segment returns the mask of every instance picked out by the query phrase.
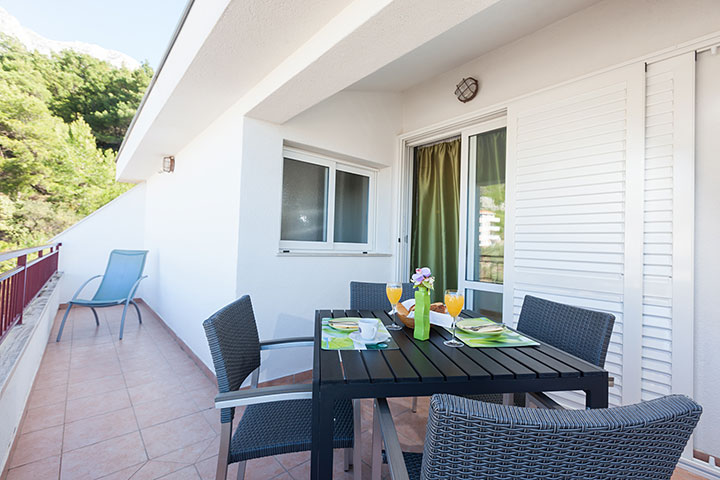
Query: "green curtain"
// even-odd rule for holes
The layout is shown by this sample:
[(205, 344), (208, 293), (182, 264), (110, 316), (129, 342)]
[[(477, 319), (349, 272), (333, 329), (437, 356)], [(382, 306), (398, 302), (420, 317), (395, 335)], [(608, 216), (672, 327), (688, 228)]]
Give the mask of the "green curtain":
[(460, 139), (416, 148), (414, 166), (414, 181), (411, 248), (411, 275), (416, 267), (429, 267), (435, 277), (434, 291), (431, 298), (434, 302), (443, 300), (444, 290), (457, 288), (458, 272), (459, 238), (460, 172)]

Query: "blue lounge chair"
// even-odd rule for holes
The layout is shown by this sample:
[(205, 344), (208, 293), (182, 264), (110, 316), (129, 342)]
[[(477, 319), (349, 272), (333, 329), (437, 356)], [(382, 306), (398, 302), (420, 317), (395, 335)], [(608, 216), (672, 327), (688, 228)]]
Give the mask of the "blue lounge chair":
[[(73, 305), (90, 307), (95, 317), (96, 325), (100, 324), (95, 308), (109, 307), (124, 304), (119, 335), (119, 339), (123, 338), (124, 321), (129, 304), (133, 305), (137, 311), (139, 323), (142, 323), (141, 313), (133, 297), (142, 279), (148, 277), (142, 275), (148, 251), (144, 250), (113, 250), (110, 255), (104, 275), (96, 275), (85, 282), (75, 293), (70, 301), (62, 320), (56, 341), (60, 341), (66, 320)], [(100, 285), (92, 299), (86, 300), (78, 298), (83, 288), (96, 278), (102, 278)]]

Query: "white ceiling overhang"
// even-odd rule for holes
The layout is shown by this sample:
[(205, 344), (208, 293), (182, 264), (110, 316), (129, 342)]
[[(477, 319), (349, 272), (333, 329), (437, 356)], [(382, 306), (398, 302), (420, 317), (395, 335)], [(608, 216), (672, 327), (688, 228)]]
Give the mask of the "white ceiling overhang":
[(142, 181), (160, 169), (162, 157), (178, 152), (232, 105), (242, 114), (280, 124), (338, 92), (347, 88), (398, 91), (467, 61), (487, 51), (527, 34), (589, 5), (591, 0), (369, 0), (195, 0), (144, 103), (136, 116), (118, 155), (117, 176), (122, 181)]

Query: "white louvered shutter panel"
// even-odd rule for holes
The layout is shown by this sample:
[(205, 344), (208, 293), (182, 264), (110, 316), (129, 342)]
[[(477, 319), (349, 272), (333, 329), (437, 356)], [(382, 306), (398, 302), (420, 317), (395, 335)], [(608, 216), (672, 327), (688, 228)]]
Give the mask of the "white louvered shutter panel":
[[(687, 349), (683, 342), (692, 337), (692, 308), (688, 311), (684, 285), (692, 255), (692, 223), (688, 224), (688, 216), (692, 217), (692, 178), (688, 178), (687, 162), (692, 162), (692, 155), (688, 156), (688, 151), (692, 151), (693, 133), (692, 127), (694, 98), (694, 59), (691, 54), (648, 65), (646, 80), (646, 102), (644, 208), (643, 267), (642, 364), (641, 398), (647, 400), (672, 393), (689, 393), (685, 377), (689, 377), (691, 387), (692, 378), (683, 367), (682, 350)], [(682, 373), (673, 378), (673, 367)]]
[[(641, 66), (625, 68), (543, 92), (513, 104), (508, 110), (507, 209), (509, 213), (506, 228), (506, 264), (504, 316), (517, 322), (525, 294), (615, 314), (616, 322), (605, 367), (615, 379), (615, 387), (610, 389), (610, 405), (623, 404), (624, 345), (627, 284), (626, 243), (628, 211), (628, 160), (637, 153), (629, 146), (641, 132), (629, 122), (630, 115), (642, 115), (644, 73)], [(585, 406), (583, 393), (565, 393), (562, 398), (571, 406)], [(634, 274), (640, 279), (639, 266)]]

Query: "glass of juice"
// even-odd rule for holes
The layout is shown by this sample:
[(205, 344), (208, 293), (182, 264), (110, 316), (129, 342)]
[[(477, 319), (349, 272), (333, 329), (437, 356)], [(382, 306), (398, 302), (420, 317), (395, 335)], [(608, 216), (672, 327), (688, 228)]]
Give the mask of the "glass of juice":
[(453, 317), (452, 328), (453, 338), (445, 341), (444, 344), (450, 347), (461, 347), (465, 344), (456, 338), (456, 328), (457, 318), (461, 311), (464, 305), (464, 297), (463, 293), (456, 290), (446, 290), (444, 300), (449, 314)]
[[(396, 307), (400, 300), (402, 296), (402, 283), (387, 283), (386, 288), (386, 294), (389, 301), (392, 306), (392, 310), (389, 314), (393, 315), (397, 313), (397, 309)], [(393, 323), (385, 327), (389, 330), (401, 330), (402, 326), (397, 324), (393, 316)]]

